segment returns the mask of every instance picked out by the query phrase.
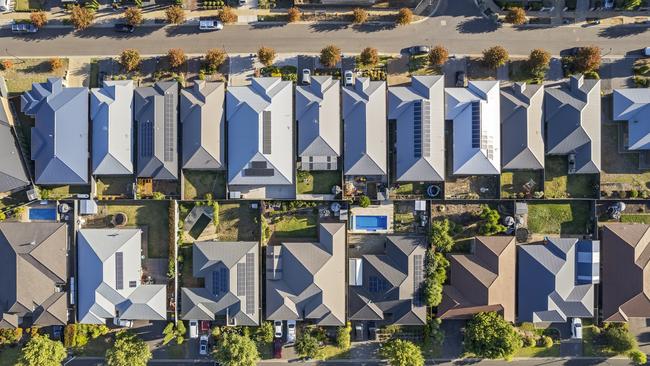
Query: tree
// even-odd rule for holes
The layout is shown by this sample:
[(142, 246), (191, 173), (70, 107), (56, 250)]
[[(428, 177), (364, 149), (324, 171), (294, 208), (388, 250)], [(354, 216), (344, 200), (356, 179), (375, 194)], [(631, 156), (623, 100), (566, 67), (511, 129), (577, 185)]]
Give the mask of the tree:
[(168, 23), (177, 25), (181, 24), (185, 22), (185, 13), (184, 9), (180, 6), (174, 5), (175, 6), (166, 7), (165, 12), (166, 19)]
[(433, 307), (439, 305), (442, 300), (442, 295), (443, 285), (447, 277), (446, 271), (449, 266), (449, 263), (442, 253), (437, 252), (432, 248), (427, 250), (427, 253), (425, 267), (425, 273), (424, 294), (425, 300), (428, 306)]
[(59, 366), (65, 358), (67, 354), (65, 348), (61, 342), (52, 340), (49, 337), (40, 335), (34, 335), (22, 349), (19, 356), (18, 365), (23, 366)]
[(580, 47), (577, 52), (575, 58), (574, 66), (576, 71), (580, 73), (586, 73), (592, 71), (596, 71), (599, 69), (601, 62), (601, 55), (599, 47), (595, 46), (588, 46), (586, 47)]
[(303, 358), (307, 358), (312, 359), (318, 358), (320, 354), (320, 348), (319, 343), (317, 338), (313, 336), (309, 333), (304, 333), (297, 341), (295, 345), (295, 349), (299, 356)]
[(143, 21), (143, 16), (142, 11), (140, 8), (136, 7), (130, 7), (125, 10), (125, 11), (123, 15), (126, 23), (132, 25), (132, 26), (136, 26), (140, 25)]
[(442, 252), (447, 252), (451, 251), (454, 245), (454, 241), (450, 233), (450, 228), (451, 230), (449, 219), (441, 220), (432, 221), (431, 226), (431, 244), (437, 249)]
[(483, 206), (482, 210), (479, 216), (483, 221), (479, 223), (479, 227), (478, 230), (481, 235), (491, 235), (502, 232), (506, 230), (505, 226), (499, 224), (500, 216), (496, 209), (492, 209), (488, 206)]
[(407, 25), (411, 23), (413, 19), (413, 15), (412, 11), (408, 8), (401, 8), (398, 13), (396, 19), (396, 24), (399, 25)]
[(368, 12), (365, 10), (361, 8), (357, 8), (353, 9), (353, 23), (358, 24), (362, 24), (366, 22), (368, 18)]
[(327, 68), (333, 68), (340, 62), (341, 58), (341, 49), (334, 45), (329, 45), (321, 50), (320, 59), (320, 63)]
[(370, 198), (367, 196), (363, 195), (359, 197), (358, 205), (363, 208), (370, 206), (371, 202)]
[(295, 22), (300, 21), (302, 15), (299, 9), (295, 7), (290, 7), (292, 8), (289, 8), (287, 13), (288, 17), (288, 22), (291, 23)]
[(126, 331), (121, 331), (117, 333), (113, 347), (106, 351), (106, 362), (108, 366), (146, 366), (148, 361), (152, 358), (151, 352), (145, 342), (134, 334)]
[(257, 328), (256, 333), (256, 340), (258, 343), (267, 344), (272, 343), (274, 338), (274, 331), (272, 322), (266, 321), (261, 323), (261, 325)]
[(231, 24), (237, 22), (238, 18), (237, 14), (236, 13), (232, 8), (228, 6), (224, 6), (221, 10), (219, 14), (219, 19), (225, 24)]
[(178, 48), (174, 48), (169, 50), (167, 55), (169, 62), (169, 63), (172, 68), (177, 68), (181, 66), (186, 62), (187, 58), (183, 50)]
[(434, 66), (440, 66), (444, 64), (447, 60), (449, 56), (448, 50), (444, 47), (439, 44), (431, 49), (428, 55), (428, 59), (430, 64)]
[(22, 336), (22, 328), (8, 329), (10, 328), (0, 328), (0, 346), (14, 344), (19, 342)]
[(541, 339), (541, 344), (544, 348), (548, 348), (547, 349), (552, 347), (554, 343), (553, 339), (549, 336), (543, 336)]
[(372, 66), (376, 65), (379, 61), (378, 49), (371, 47), (367, 47), (361, 52), (360, 56), (360, 60), (363, 65)]
[(136, 70), (139, 66), (141, 62), (141, 58), (139, 52), (134, 49), (126, 49), (120, 54), (119, 61), (120, 65), (128, 72)]
[(523, 8), (519, 7), (513, 7), (509, 9), (505, 19), (506, 22), (509, 23), (516, 25), (520, 25), (525, 24), (527, 20), (525, 11)]
[(82, 30), (87, 29), (91, 25), (94, 20), (94, 11), (88, 8), (77, 5), (72, 5), (71, 11), (70, 20), (76, 30)]
[(482, 60), (485, 65), (491, 69), (495, 69), (506, 64), (509, 59), (509, 55), (507, 51), (504, 47), (500, 46), (494, 46), (483, 51), (483, 56)]
[(337, 346), (341, 349), (346, 350), (350, 348), (351, 340), (351, 333), (352, 329), (351, 324), (348, 320), (345, 327), (339, 327), (337, 330), (337, 339), (336, 337)]
[(380, 349), (379, 353), (382, 358), (387, 360), (388, 364), (392, 366), (424, 366), (424, 358), (420, 348), (412, 342), (399, 339), (394, 339), (385, 343)]
[(255, 343), (249, 338), (239, 334), (229, 332), (227, 333), (223, 333), (220, 338), (219, 345), (215, 349), (213, 356), (215, 360), (220, 364), (231, 366), (255, 366), (259, 359), (259, 355)]
[(625, 0), (623, 7), (626, 10), (634, 10), (642, 5), (642, 0)]
[(51, 71), (55, 71), (60, 70), (63, 66), (63, 61), (62, 59), (58, 57), (53, 57), (55, 58), (51, 58), (49, 62)]
[(276, 53), (274, 49), (269, 47), (261, 46), (257, 53), (258, 61), (267, 67), (272, 65), (276, 56)]
[(227, 57), (227, 53), (222, 49), (215, 48), (208, 50), (205, 56), (205, 60), (208, 67), (211, 71), (215, 71), (226, 61)]
[(633, 364), (638, 365), (645, 365), (647, 362), (647, 355), (639, 350), (633, 350), (628, 353), (628, 356), (633, 363)]
[(539, 79), (543, 79), (546, 72), (549, 68), (550, 64), (551, 56), (549, 52), (543, 49), (535, 49), (531, 51), (531, 52), (527, 61), (529, 70), (532, 75)]
[(618, 354), (624, 353), (630, 351), (636, 347), (636, 341), (633, 336), (629, 331), (627, 323), (606, 323), (602, 333), (603, 338), (609, 347)]
[(30, 14), (30, 22), (37, 28), (42, 28), (46, 25), (47, 21), (47, 16), (45, 12), (41, 11), (35, 11)]
[(8, 70), (12, 69), (14, 65), (13, 61), (6, 59), (4, 60), (2, 60), (2, 62), (0, 64), (2, 70)]
[(507, 359), (511, 357), (519, 346), (521, 341), (514, 328), (510, 323), (504, 320), (502, 316), (495, 312), (482, 312), (475, 315), (468, 323), (466, 329), (464, 342), (466, 351), (473, 354), (478, 357), (494, 359), (501, 358)]

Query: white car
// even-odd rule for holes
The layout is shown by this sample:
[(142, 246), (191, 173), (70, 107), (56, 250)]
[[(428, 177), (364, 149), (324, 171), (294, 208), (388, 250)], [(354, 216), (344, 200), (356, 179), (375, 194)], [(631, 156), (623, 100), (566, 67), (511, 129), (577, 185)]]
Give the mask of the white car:
[(607, 9), (612, 9), (614, 6), (614, 0), (605, 0), (604, 4), (604, 8)]
[(200, 337), (199, 344), (199, 354), (202, 355), (207, 355), (208, 353), (208, 337), (207, 335), (203, 335)]
[(572, 338), (577, 339), (582, 339), (582, 326), (581, 319), (579, 318), (573, 318), (572, 321), (571, 332), (572, 330)]
[(291, 344), (295, 343), (296, 339), (296, 321), (294, 320), (287, 320), (287, 343)]
[(274, 330), (275, 338), (282, 338), (283, 334), (283, 322), (278, 320), (275, 320), (274, 323)]
[(346, 86), (350, 86), (354, 84), (354, 75), (353, 71), (349, 70), (346, 70), (344, 74), (344, 82)]
[(311, 73), (310, 69), (303, 69), (302, 72), (302, 83), (305, 84), (310, 84), (311, 82)]
[(215, 20), (201, 20), (199, 23), (199, 29), (203, 31), (209, 31), (222, 30), (223, 28), (223, 23), (219, 21)]
[(196, 320), (190, 320), (189, 322), (189, 326), (188, 330), (189, 334), (189, 338), (193, 339), (198, 338), (198, 321)]
[(645, 47), (644, 50), (644, 54), (646, 57), (650, 57), (650, 47)]

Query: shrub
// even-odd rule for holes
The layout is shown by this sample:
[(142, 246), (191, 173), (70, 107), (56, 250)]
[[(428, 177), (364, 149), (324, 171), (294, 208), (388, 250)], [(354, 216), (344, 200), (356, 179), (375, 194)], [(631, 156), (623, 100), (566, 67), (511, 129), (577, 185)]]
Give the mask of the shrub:
[(178, 48), (174, 48), (169, 50), (167, 55), (169, 62), (169, 63), (172, 68), (177, 68), (181, 66), (186, 62), (187, 58), (183, 50)]
[(132, 25), (132, 26), (136, 26), (140, 25), (143, 21), (143, 16), (142, 11), (140, 8), (136, 7), (130, 7), (125, 10), (123, 17), (124, 16), (125, 23)]
[(507, 359), (511, 357), (519, 346), (521, 341), (513, 326), (500, 315), (495, 312), (482, 312), (475, 315), (468, 323), (466, 329), (464, 342), (466, 351), (480, 358), (485, 358), (494, 359), (503, 358)]
[(37, 28), (42, 28), (46, 25), (47, 21), (47, 16), (45, 12), (41, 11), (35, 11), (37, 12), (32, 12), (30, 15), (30, 22)]
[(305, 358), (309, 358), (313, 359), (318, 357), (321, 351), (319, 344), (318, 339), (306, 331), (297, 341), (295, 345), (295, 349), (299, 356)]
[(126, 49), (120, 54), (119, 61), (120, 65), (128, 72), (136, 70), (139, 66), (141, 62), (141, 58), (139, 52), (134, 49)]
[(628, 325), (625, 323), (606, 323), (602, 333), (604, 339), (609, 347), (614, 351), (620, 354), (630, 351), (636, 347), (636, 341), (633, 335), (629, 331)]
[(534, 347), (536, 343), (535, 339), (531, 336), (526, 336), (522, 338), (522, 342), (524, 347)]
[(584, 73), (584, 77), (587, 79), (592, 79), (599, 80), (600, 78), (600, 77), (597, 71), (591, 70), (592, 71), (587, 71)]
[(12, 69), (14, 65), (13, 61), (6, 59), (7, 60), (2, 60), (1, 64), (2, 70), (8, 70)]
[(257, 54), (258, 59), (260, 63), (267, 67), (272, 65), (276, 56), (276, 53), (274, 49), (269, 47), (262, 46), (258, 51)]
[(632, 189), (629, 193), (629, 197), (633, 198), (637, 198), (639, 195), (639, 193), (636, 189)]
[(181, 24), (185, 22), (185, 13), (184, 9), (180, 6), (173, 5), (165, 9), (165, 14), (167, 22), (171, 24), (175, 24), (177, 25)]
[(226, 6), (220, 11), (219, 15), (219, 19), (225, 24), (231, 24), (237, 22), (238, 18), (236, 13), (235, 12), (231, 7)]
[(540, 338), (541, 345), (545, 348), (550, 348), (552, 347), (554, 343), (552, 338), (548, 336), (544, 336)]
[(444, 46), (438, 45), (431, 49), (428, 55), (428, 59), (430, 64), (434, 66), (439, 66), (445, 64), (449, 56), (448, 50)]
[(360, 8), (357, 8), (353, 9), (353, 23), (356, 24), (362, 24), (366, 22), (368, 18), (368, 12), (365, 10)]
[(370, 198), (368, 196), (362, 195), (364, 196), (360, 196), (358, 202), (359, 206), (363, 208), (370, 206), (371, 202)]
[(634, 10), (642, 5), (642, 0), (625, 0), (623, 4), (623, 9), (626, 10)]
[(215, 48), (216, 49), (211, 49), (206, 53), (205, 58), (207, 65), (211, 72), (215, 71), (226, 61), (227, 57), (227, 53), (223, 49), (219, 49)]
[(398, 13), (396, 19), (396, 24), (399, 25), (407, 25), (411, 23), (413, 19), (413, 15), (412, 11), (408, 8), (401, 8)]
[(526, 17), (525, 11), (523, 8), (519, 7), (514, 7), (509, 9), (505, 19), (506, 22), (509, 23), (516, 25), (520, 25), (525, 24), (527, 20)]
[(380, 349), (379, 353), (382, 358), (387, 360), (389, 365), (394, 366), (424, 366), (425, 361), (419, 346), (410, 341), (398, 339), (392, 339), (383, 344)]
[(600, 68), (601, 60), (600, 48), (596, 46), (588, 46), (579, 48), (576, 54), (574, 65), (575, 71), (581, 73), (585, 73), (589, 71), (596, 71)]
[(290, 7), (292, 8), (289, 8), (287, 13), (288, 17), (288, 22), (292, 23), (295, 22), (300, 21), (302, 15), (299, 9), (295, 7)]
[(334, 45), (329, 45), (321, 50), (320, 59), (320, 63), (327, 68), (333, 68), (340, 62), (341, 58), (341, 49)]
[(376, 65), (379, 61), (379, 57), (378, 52), (376, 48), (368, 47), (361, 52), (360, 56), (360, 60), (363, 65), (372, 66)]
[(479, 224), (478, 232), (482, 235), (491, 235), (502, 232), (506, 230), (505, 226), (504, 226), (499, 223), (500, 217), (498, 211), (487, 206), (483, 206), (482, 211), (479, 216), (482, 220)]
[(527, 61), (527, 65), (530, 70), (531, 75), (532, 75), (539, 79), (543, 79), (546, 72), (549, 68), (551, 57), (550, 53), (548, 51), (541, 49), (535, 49), (531, 51), (531, 52)]
[(647, 355), (639, 350), (633, 350), (628, 353), (628, 355), (633, 364), (638, 365), (645, 365), (647, 362)]
[(87, 29), (91, 25), (94, 20), (94, 11), (90, 9), (85, 7), (81, 7), (78, 5), (73, 5), (71, 8), (70, 20), (76, 30), (82, 30)]
[(51, 71), (56, 71), (62, 68), (63, 68), (63, 61), (61, 58), (55, 57), (53, 58), (51, 58), (49, 62)]
[(348, 320), (345, 327), (339, 327), (337, 331), (337, 339), (336, 337), (337, 346), (341, 349), (346, 350), (350, 348), (351, 340), (351, 333), (352, 329), (351, 324)]
[(485, 65), (491, 69), (495, 69), (506, 64), (509, 59), (509, 55), (507, 51), (504, 47), (500, 46), (494, 46), (483, 51), (483, 55), (482, 60)]
[(439, 305), (442, 299), (442, 293), (443, 285), (447, 278), (447, 269), (449, 266), (449, 262), (441, 252), (435, 252), (434, 248), (427, 249), (425, 267), (425, 281), (423, 290), (426, 302), (428, 306), (433, 307)]
[(450, 233), (450, 221), (447, 219), (443, 220), (436, 220), (431, 223), (431, 245), (438, 250), (442, 252), (447, 252), (451, 251), (454, 245), (454, 241)]

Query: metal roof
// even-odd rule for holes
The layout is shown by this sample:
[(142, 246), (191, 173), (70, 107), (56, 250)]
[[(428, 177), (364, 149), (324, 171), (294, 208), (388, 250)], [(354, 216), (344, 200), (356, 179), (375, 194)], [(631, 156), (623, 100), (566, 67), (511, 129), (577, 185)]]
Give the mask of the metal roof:
[(19, 149), (18, 144), (13, 131), (13, 116), (7, 99), (0, 96), (0, 148), (2, 149), (0, 155), (0, 192), (7, 192), (19, 189), (30, 185), (30, 181)]
[(629, 89), (615, 89), (613, 92), (613, 120), (618, 121), (626, 121), (628, 128), (628, 150), (646, 150), (650, 149), (650, 90), (646, 88), (631, 88)]
[(295, 93), (295, 109), (298, 131), (298, 156), (331, 156), (338, 157), (341, 153), (341, 124), (340, 101), (340, 82), (329, 76), (311, 76), (311, 84), (297, 86)]

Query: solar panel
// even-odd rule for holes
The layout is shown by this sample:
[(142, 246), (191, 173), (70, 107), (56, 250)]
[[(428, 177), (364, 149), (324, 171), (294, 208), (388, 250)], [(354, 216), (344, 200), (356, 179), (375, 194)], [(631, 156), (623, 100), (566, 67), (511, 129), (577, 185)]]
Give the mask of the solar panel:
[(250, 162), (250, 168), (261, 169), (266, 169), (267, 167), (267, 162), (263, 161), (252, 161), (254, 162)]
[(263, 154), (271, 154), (272, 149), (271, 148), (272, 144), (271, 143), (271, 133), (272, 129), (271, 118), (271, 111), (263, 111)]
[(250, 168), (248, 169), (244, 169), (243, 174), (245, 176), (255, 176), (259, 177), (274, 176), (274, 169), (264, 169)]
[(481, 144), (480, 137), (481, 130), (480, 121), (480, 101), (473, 101), (471, 104), (471, 109), (472, 117), (471, 115), (472, 131), (472, 148), (480, 148), (480, 142)]
[(218, 271), (213, 271), (212, 274), (212, 294), (216, 296), (220, 295), (219, 294), (220, 278), (220, 272)]
[(140, 134), (140, 149), (141, 149), (140, 153), (142, 157), (149, 157), (153, 156), (153, 123), (148, 120), (141, 123)]
[(245, 282), (246, 268), (246, 264), (244, 263), (238, 263), (237, 266), (237, 296), (245, 296)]
[(422, 118), (422, 155), (426, 157), (431, 157), (431, 123), (430, 100), (422, 100), (422, 113), (421, 111)]
[(221, 268), (220, 271), (220, 280), (221, 278), (220, 287), (220, 292), (225, 293), (229, 291), (229, 270), (226, 268)]
[(121, 290), (124, 288), (123, 277), (123, 252), (116, 252), (115, 255), (115, 264), (116, 268), (115, 270), (116, 280), (116, 284), (115, 286), (117, 290)]
[(174, 132), (175, 128), (175, 120), (176, 122), (175, 113), (175, 107), (174, 109), (176, 95), (169, 93), (171, 94), (165, 94), (164, 99), (164, 160), (167, 162), (174, 161), (174, 156), (175, 150), (174, 145), (176, 141), (176, 137)]
[(254, 314), (256, 306), (254, 299), (255, 285), (254, 287), (255, 276), (255, 272), (254, 253), (246, 253), (246, 278), (245, 285), (246, 311), (245, 309), (246, 314)]
[(414, 291), (413, 295), (414, 299), (415, 306), (422, 306), (422, 295), (421, 286), (424, 280), (424, 270), (423, 255), (413, 255), (413, 266), (414, 270), (413, 279), (413, 285)]
[(414, 102), (413, 117), (413, 124), (414, 132), (413, 130), (414, 138), (413, 144), (414, 152), (414, 157), (418, 158), (422, 157), (422, 104), (419, 100)]
[(368, 282), (368, 291), (372, 293), (375, 293), (379, 291), (379, 279), (375, 276), (370, 276)]

